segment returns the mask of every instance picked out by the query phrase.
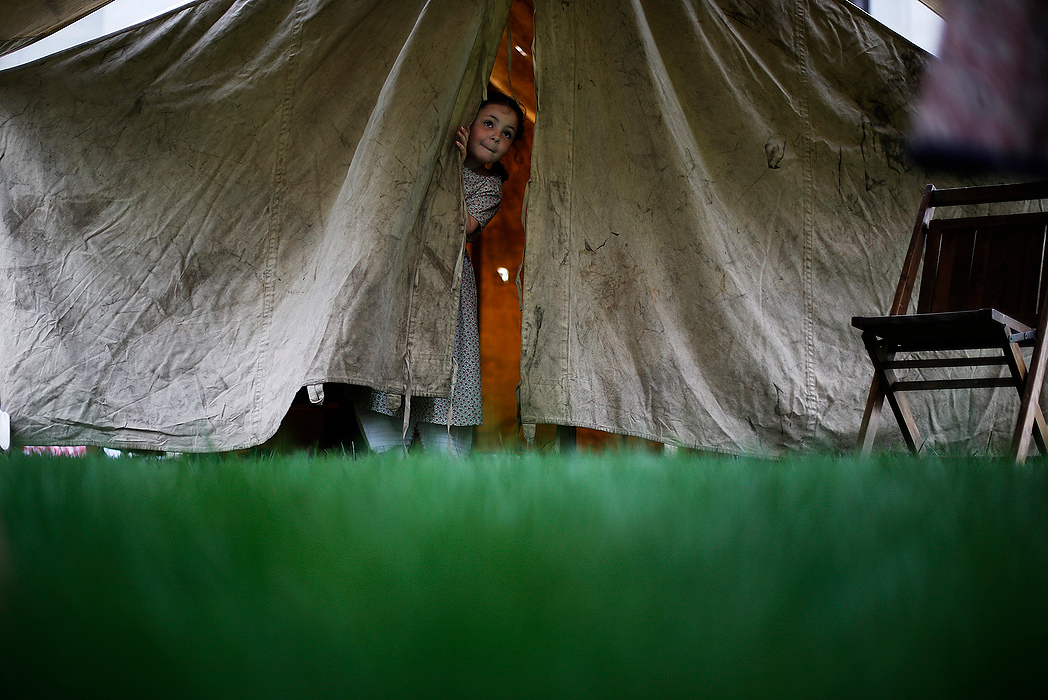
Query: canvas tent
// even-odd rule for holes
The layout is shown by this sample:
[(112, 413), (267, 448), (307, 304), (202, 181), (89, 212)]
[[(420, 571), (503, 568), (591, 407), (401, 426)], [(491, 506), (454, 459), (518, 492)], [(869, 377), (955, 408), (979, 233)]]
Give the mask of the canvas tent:
[[(274, 432), (298, 387), (319, 382), (352, 383), (421, 396), (447, 392), (464, 208), (450, 134), (476, 107), (509, 11), (509, 0), (265, 0), (205, 0), (113, 37), (0, 75), (0, 397), (21, 440), (194, 451), (255, 446)], [(810, 447), (844, 448), (855, 438), (869, 371), (848, 320), (852, 314), (886, 308), (925, 175), (913, 169), (902, 152), (908, 109), (926, 55), (839, 0), (576, 0), (535, 2), (536, 121), (522, 284), (521, 416), (524, 422), (585, 426), (706, 449), (764, 453)], [(933, 425), (960, 423), (937, 439), (975, 444), (994, 432), (999, 396), (989, 402), (956, 398), (923, 407)]]

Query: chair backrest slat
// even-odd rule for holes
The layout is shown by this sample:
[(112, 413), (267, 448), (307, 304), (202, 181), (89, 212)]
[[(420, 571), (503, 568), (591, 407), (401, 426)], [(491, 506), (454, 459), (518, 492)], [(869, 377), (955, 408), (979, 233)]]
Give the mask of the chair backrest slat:
[(1048, 181), (941, 189), (933, 189), (929, 202), (930, 206), (936, 207), (990, 203), (1026, 201), (1044, 199), (1048, 199)]
[(1048, 268), (1046, 241), (1048, 234), (1048, 211), (1022, 214), (934, 219), (928, 225), (917, 313), (955, 311), (988, 307), (996, 309), (1030, 326), (1036, 326)]

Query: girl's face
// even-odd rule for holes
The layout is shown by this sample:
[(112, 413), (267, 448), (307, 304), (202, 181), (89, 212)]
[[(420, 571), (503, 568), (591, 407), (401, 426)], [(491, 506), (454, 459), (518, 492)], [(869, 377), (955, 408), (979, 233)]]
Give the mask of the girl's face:
[(518, 129), (517, 116), (511, 108), (496, 104), (482, 106), (470, 128), (466, 151), (465, 166), (475, 170), (497, 162), (505, 155), (512, 144)]

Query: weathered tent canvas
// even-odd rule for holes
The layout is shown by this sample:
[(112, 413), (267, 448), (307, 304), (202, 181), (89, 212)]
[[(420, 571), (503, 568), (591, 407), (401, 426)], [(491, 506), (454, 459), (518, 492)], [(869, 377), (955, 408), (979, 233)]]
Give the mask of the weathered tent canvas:
[(363, 383), (403, 392), (409, 377), (416, 393), (447, 392), (463, 214), (460, 174), (451, 136), (484, 87), (510, 2), (346, 1), (273, 0), (264, 3), (214, 0), (54, 59), (5, 73), (0, 79), (2, 228), (0, 232), (0, 398), (13, 417), (19, 439), (184, 450), (232, 449), (260, 443), (275, 431), (299, 386), (321, 380)]
[(525, 266), (522, 413), (525, 420), (583, 425), (712, 449), (765, 452), (823, 444), (842, 446), (855, 438), (866, 361), (847, 322), (852, 312), (884, 306), (926, 174), (912, 171), (903, 157), (907, 107), (925, 57), (920, 51), (842, 2), (620, 2), (552, 3), (536, 15), (537, 89), (544, 128), (537, 132), (528, 218), (528, 248)]
[[(477, 101), (507, 16), (509, 0), (426, 2), (422, 0), (206, 0), (147, 25), (44, 62), (0, 74), (0, 397), (21, 440), (186, 450), (227, 449), (257, 444), (274, 432), (298, 387), (322, 381), (356, 383), (414, 395), (447, 392), (462, 233), (461, 187), (449, 137)], [(814, 446), (847, 447), (855, 438), (869, 370), (848, 321), (851, 315), (886, 308), (926, 173), (912, 170), (902, 154), (907, 111), (925, 55), (839, 0), (576, 0), (535, 2), (538, 109), (526, 227), (520, 403), (524, 422), (586, 426), (706, 449), (767, 453)], [(922, 408), (936, 427), (941, 413), (962, 426), (940, 440), (980, 441), (994, 429), (995, 404), (955, 398)]]

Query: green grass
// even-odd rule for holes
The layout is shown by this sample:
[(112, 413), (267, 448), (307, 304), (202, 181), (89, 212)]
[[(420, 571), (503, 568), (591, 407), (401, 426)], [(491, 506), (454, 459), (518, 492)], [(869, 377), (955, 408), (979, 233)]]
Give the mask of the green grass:
[(0, 696), (211, 697), (783, 697), (1044, 696), (1048, 687), (1048, 473), (1041, 463), (1020, 468), (986, 460), (843, 459), (800, 457), (774, 462), (714, 458), (485, 456), (461, 461), (416, 454), (405, 458), (47, 459), (16, 456), (0, 460), (0, 511), (7, 561), (0, 597), (0, 679)]

